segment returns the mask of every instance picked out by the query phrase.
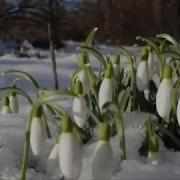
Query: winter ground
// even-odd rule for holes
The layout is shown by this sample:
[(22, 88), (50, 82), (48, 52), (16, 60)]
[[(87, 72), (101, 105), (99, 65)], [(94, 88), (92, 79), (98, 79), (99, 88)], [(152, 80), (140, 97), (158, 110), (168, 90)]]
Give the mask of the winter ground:
[[(140, 126), (147, 117), (147, 114), (140, 112), (133, 112), (125, 115), (127, 160), (122, 162), (118, 161), (118, 141), (115, 137), (111, 141), (115, 156), (113, 180), (117, 179), (126, 180), (171, 180), (180, 180), (180, 153), (168, 150), (161, 144), (159, 161), (159, 165), (153, 165), (145, 158), (139, 156), (138, 151), (143, 138), (143, 134)], [(20, 171), (19, 170), (22, 156), (25, 132), (24, 131), (27, 118), (28, 106), (27, 101), (23, 98), (19, 98), (21, 105), (21, 111), (19, 115), (0, 115), (0, 180), (18, 180)], [(0, 71), (1, 75), (0, 80), (0, 87), (8, 86), (13, 79), (13, 76), (3, 77), (3, 72), (9, 69), (16, 69), (25, 71), (29, 73), (40, 82), (41, 86), (50, 89), (52, 86), (52, 78), (49, 58), (38, 59), (34, 58), (17, 58), (11, 54), (11, 47), (0, 43), (0, 54), (6, 54), (0, 57)], [(28, 171), (28, 180), (58, 180), (58, 175), (61, 174), (57, 162), (48, 162), (47, 158), (55, 140), (47, 140), (47, 149), (39, 164), (37, 164), (37, 159), (30, 154), (30, 163)], [(75, 48), (79, 45), (69, 41), (66, 48), (60, 52), (57, 52), (57, 61), (59, 82), (61, 87), (67, 87), (70, 77), (77, 65), (77, 61), (78, 49)], [(86, 179), (91, 180), (91, 156), (96, 143), (95, 139), (84, 147), (83, 163), (83, 167), (80, 179), (82, 180)], [(103, 45), (99, 47), (103, 52), (110, 53), (117, 52), (117, 48), (109, 48)], [(19, 82), (19, 86), (23, 87), (28, 93), (33, 95), (31, 87), (25, 82)], [(71, 99), (63, 99), (59, 101), (69, 109), (71, 109)], [(56, 132), (56, 126), (54, 123), (50, 123), (50, 125), (52, 132)], [(96, 71), (98, 70), (98, 63), (92, 60), (92, 64)], [(130, 50), (138, 52), (140, 48), (135, 48), (129, 47)], [(43, 167), (44, 163), (45, 161), (48, 167)], [(43, 51), (42, 53), (46, 54), (49, 52)], [(46, 168), (48, 171), (41, 171)], [(2, 97), (5, 93), (1, 93)]]

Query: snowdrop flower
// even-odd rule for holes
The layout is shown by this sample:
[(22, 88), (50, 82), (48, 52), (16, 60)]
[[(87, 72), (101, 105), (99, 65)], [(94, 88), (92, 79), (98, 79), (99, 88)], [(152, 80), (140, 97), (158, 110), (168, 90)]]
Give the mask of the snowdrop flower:
[(2, 109), (1, 113), (4, 114), (10, 114), (11, 112), (9, 104), (10, 106), (10, 104), (8, 96), (5, 96), (2, 103)]
[(149, 74), (148, 61), (147, 63), (148, 57), (148, 50), (145, 48), (143, 52), (143, 54), (141, 58), (141, 61), (138, 67), (136, 75), (136, 85), (138, 90), (141, 91), (145, 91), (143, 90), (148, 89), (149, 79)]
[(88, 67), (85, 67), (89, 65), (89, 61), (88, 56), (86, 53), (83, 53), (80, 60), (80, 65), (79, 65), (81, 69), (78, 73), (77, 76), (82, 83), (83, 85), (84, 95), (89, 93), (90, 89), (90, 80), (88, 75), (87, 68)]
[(112, 175), (113, 171), (113, 165), (114, 160), (112, 148), (110, 144), (110, 130), (108, 124), (105, 122), (100, 125), (99, 138), (99, 140), (96, 146), (92, 156), (92, 167), (91, 172), (93, 179), (98, 179), (96, 180), (103, 179), (110, 179)]
[(59, 162), (61, 171), (65, 178), (70, 179), (78, 179), (80, 175), (82, 167), (82, 146), (78, 140), (78, 139), (76, 135), (73, 131), (73, 127), (71, 119), (66, 115), (65, 115), (61, 121), (62, 128), (62, 132), (60, 136), (59, 143)]
[(148, 158), (151, 163), (151, 164), (156, 165), (160, 162), (158, 162), (159, 160), (159, 142), (157, 137), (154, 133), (154, 135), (151, 135), (149, 138), (149, 147), (148, 154)]
[(180, 127), (180, 99), (179, 97), (177, 108), (177, 116), (178, 124)]
[(10, 108), (13, 114), (14, 113), (19, 113), (19, 103), (17, 97), (16, 92), (12, 92), (9, 97), (10, 104)]
[(117, 54), (114, 58), (113, 64), (114, 74), (114, 75), (117, 79), (120, 74), (120, 56), (118, 55)]
[(85, 124), (87, 121), (87, 108), (85, 100), (83, 96), (83, 86), (81, 82), (82, 81), (77, 80), (75, 86), (75, 94), (78, 96), (74, 97), (73, 104), (73, 114), (74, 120), (79, 127), (82, 128), (83, 128)]
[(32, 151), (35, 156), (41, 156), (43, 152), (45, 146), (46, 140), (46, 136), (44, 128), (42, 122), (42, 110), (43, 109), (39, 108), (33, 118), (32, 121), (30, 133), (30, 143)]
[(112, 80), (112, 69), (111, 65), (108, 65), (107, 70), (106, 68), (104, 79), (103, 79), (101, 84), (100, 86), (98, 99), (99, 101), (99, 106), (102, 111), (102, 109), (103, 105), (108, 102), (111, 102), (112, 100), (113, 93)]
[(148, 64), (149, 78), (152, 79), (154, 72), (155, 67), (155, 63), (154, 60), (155, 62), (154, 54), (151, 48), (149, 48), (148, 59)]
[(172, 72), (173, 74), (172, 67), (170, 65), (166, 65), (166, 66), (163, 73), (163, 79), (158, 89), (156, 96), (156, 108), (159, 115), (161, 117), (168, 122), (169, 122), (169, 117), (172, 106), (172, 92), (173, 88), (172, 83)]

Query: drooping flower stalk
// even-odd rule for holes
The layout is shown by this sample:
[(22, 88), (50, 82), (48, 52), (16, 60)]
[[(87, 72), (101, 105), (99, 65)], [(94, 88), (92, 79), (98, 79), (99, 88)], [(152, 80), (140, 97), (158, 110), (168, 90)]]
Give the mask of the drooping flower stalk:
[(99, 140), (97, 144), (93, 153), (92, 160), (92, 167), (91, 172), (93, 179), (110, 179), (112, 175), (113, 171), (113, 164), (114, 160), (112, 148), (110, 142), (110, 130), (109, 126), (107, 122), (104, 122), (100, 124), (99, 135)]
[(64, 177), (68, 179), (78, 179), (80, 175), (82, 166), (82, 146), (78, 140), (77, 136), (76, 135), (73, 131), (73, 125), (71, 119), (66, 115), (65, 114), (61, 121), (61, 130), (62, 130), (59, 141), (59, 160), (60, 168), (62, 172)]

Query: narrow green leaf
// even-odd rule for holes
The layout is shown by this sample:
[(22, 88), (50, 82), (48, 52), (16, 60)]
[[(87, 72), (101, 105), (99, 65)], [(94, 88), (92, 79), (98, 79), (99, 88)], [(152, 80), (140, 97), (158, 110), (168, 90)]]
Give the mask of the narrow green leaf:
[(82, 46), (81, 48), (85, 51), (93, 55), (100, 63), (101, 65), (102, 63), (104, 69), (105, 71), (107, 64), (106, 66), (106, 61), (103, 55), (101, 55), (103, 54), (99, 52), (99, 51), (92, 47)]
[(139, 40), (140, 40), (147, 43), (149, 46), (153, 48), (156, 53), (159, 53), (159, 49), (156, 43), (149, 39), (141, 37), (142, 36), (137, 36), (136, 39)]
[(6, 74), (9, 75), (14, 75), (18, 76), (23, 79), (26, 80), (31, 83), (35, 90), (39, 89), (40, 87), (36, 80), (30, 75), (28, 73), (18, 70), (9, 70), (5, 72), (5, 76)]
[(84, 46), (88, 46), (91, 47), (92, 45), (92, 43), (97, 31), (98, 31), (98, 29), (96, 26), (90, 33), (87, 38), (85, 42), (83, 44)]
[(125, 109), (125, 105), (127, 104), (128, 99), (130, 95), (130, 88), (129, 87), (125, 90), (123, 90), (119, 93), (118, 98), (118, 104), (122, 111), (126, 110)]
[(179, 47), (178, 43), (171, 35), (164, 33), (160, 34), (158, 34), (157, 37), (160, 38), (165, 39), (176, 47), (178, 48)]
[(33, 104), (33, 101), (29, 95), (24, 91), (20, 88), (16, 87), (17, 88), (13, 87), (3, 87), (5, 88), (0, 88), (0, 91), (6, 91), (15, 92), (20, 95), (26, 98), (30, 104)]

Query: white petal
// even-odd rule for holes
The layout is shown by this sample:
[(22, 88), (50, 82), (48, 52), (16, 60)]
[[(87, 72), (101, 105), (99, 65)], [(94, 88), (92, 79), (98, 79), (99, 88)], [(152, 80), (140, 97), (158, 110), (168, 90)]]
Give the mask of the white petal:
[(180, 126), (180, 99), (179, 97), (177, 108), (177, 118), (179, 126)]
[(148, 66), (147, 62), (146, 61), (142, 61), (142, 63), (141, 61), (137, 70), (136, 77), (136, 84), (139, 91), (142, 91), (148, 88), (149, 79)]
[(157, 152), (148, 152), (148, 158), (152, 165), (156, 165), (159, 164), (159, 153)]
[(59, 160), (58, 162), (59, 158), (58, 160), (59, 146), (59, 144), (55, 144), (52, 149), (48, 158), (48, 162), (47, 167), (48, 171), (51, 172), (49, 171), (53, 172), (55, 168), (59, 167), (58, 166)]
[(48, 158), (50, 160), (57, 160), (58, 159), (59, 145), (60, 144), (55, 144), (52, 149)]
[(42, 155), (43, 150), (44, 150), (46, 139), (45, 133), (39, 118), (35, 117), (34, 118), (32, 121), (31, 129), (30, 138), (30, 142), (32, 151), (35, 156), (39, 156)]
[(78, 179), (80, 175), (82, 166), (82, 148), (76, 136), (72, 133), (62, 133), (60, 137), (59, 145), (60, 149), (59, 154), (59, 161), (61, 170), (66, 179)]
[(148, 59), (148, 66), (150, 79), (151, 79), (154, 73), (154, 68), (155, 70), (154, 65), (155, 67), (154, 58), (154, 54), (152, 53), (150, 53)]
[(118, 64), (113, 64), (113, 66), (115, 77), (118, 77), (120, 70), (120, 65)]
[(103, 105), (108, 102), (111, 102), (112, 100), (112, 96), (113, 92), (112, 91), (112, 84), (111, 79), (106, 79), (106, 78), (102, 81), (99, 91), (99, 106), (101, 110), (103, 106)]
[(17, 97), (11, 96), (9, 98), (10, 104), (10, 108), (13, 114), (14, 113), (19, 113), (19, 103)]
[(92, 168), (92, 176), (93, 178), (98, 180), (99, 179), (110, 179), (112, 175), (113, 171), (113, 165), (114, 159), (112, 150), (111, 146), (109, 142), (101, 141), (99, 141), (96, 147), (94, 153), (93, 151)]
[(10, 114), (11, 112), (10, 107), (8, 106), (3, 106), (2, 109), (1, 114)]
[(85, 69), (81, 70), (78, 74), (79, 80), (82, 82), (84, 94), (88, 94), (90, 90), (90, 82), (87, 71), (88, 70)]
[(74, 120), (78, 126), (82, 128), (82, 126), (83, 128), (87, 120), (87, 110), (86, 103), (83, 97), (75, 97), (73, 103), (73, 112)]
[(172, 89), (173, 89), (171, 80), (165, 79), (163, 79), (158, 89), (158, 91), (156, 95), (156, 105), (157, 111), (159, 115), (160, 116), (165, 120), (167, 120), (168, 122), (168, 120), (172, 106)]

